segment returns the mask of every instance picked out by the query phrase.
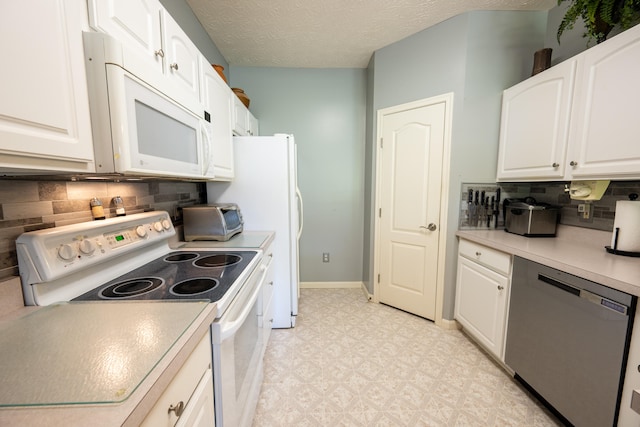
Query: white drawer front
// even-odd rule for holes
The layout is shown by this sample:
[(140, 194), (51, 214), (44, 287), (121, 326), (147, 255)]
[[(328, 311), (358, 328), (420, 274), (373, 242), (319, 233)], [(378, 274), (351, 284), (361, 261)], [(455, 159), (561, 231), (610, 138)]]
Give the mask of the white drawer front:
[(504, 275), (509, 276), (511, 269), (511, 255), (496, 250), (467, 240), (461, 239), (459, 243), (459, 254)]

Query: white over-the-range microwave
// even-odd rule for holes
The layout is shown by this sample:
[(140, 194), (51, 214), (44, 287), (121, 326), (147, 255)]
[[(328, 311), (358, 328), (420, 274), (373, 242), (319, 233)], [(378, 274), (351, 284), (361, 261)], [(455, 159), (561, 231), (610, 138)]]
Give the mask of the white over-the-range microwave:
[(211, 123), (198, 99), (189, 99), (159, 71), (135, 60), (135, 56), (123, 54), (124, 46), (107, 34), (86, 31), (83, 35), (94, 147), (96, 173), (136, 176), (155, 176), (196, 179), (213, 179)]

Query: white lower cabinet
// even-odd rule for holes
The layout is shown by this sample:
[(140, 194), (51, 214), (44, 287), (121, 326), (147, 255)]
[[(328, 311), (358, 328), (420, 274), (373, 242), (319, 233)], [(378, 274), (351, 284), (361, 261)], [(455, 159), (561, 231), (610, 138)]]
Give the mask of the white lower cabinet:
[(211, 367), (212, 357), (212, 350), (210, 333), (208, 332), (202, 339), (156, 403), (141, 425), (145, 427), (193, 426), (202, 427), (206, 426), (211, 427), (215, 425), (212, 371)]
[(273, 245), (271, 242), (267, 247), (263, 248), (264, 254), (261, 267), (265, 270), (265, 275), (263, 281), (262, 293), (260, 297), (262, 302), (261, 307), (262, 312), (259, 318), (259, 325), (262, 329), (263, 356), (268, 344), (273, 324), (273, 296), (275, 272), (273, 266)]
[(454, 315), (456, 320), (460, 323), (468, 334), (499, 360), (504, 361), (504, 348), (510, 285), (511, 263), (511, 255), (462, 239), (459, 246)]

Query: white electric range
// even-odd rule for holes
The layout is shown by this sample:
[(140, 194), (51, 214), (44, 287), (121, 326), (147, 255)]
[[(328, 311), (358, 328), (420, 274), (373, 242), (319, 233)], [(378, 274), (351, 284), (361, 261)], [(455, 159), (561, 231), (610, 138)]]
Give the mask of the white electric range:
[(103, 302), (135, 300), (204, 300), (217, 304), (217, 317), (211, 327), (212, 340), (216, 421), (218, 425), (240, 425), (250, 423), (255, 407), (262, 377), (262, 358), (263, 338), (261, 296), (270, 257), (264, 257), (262, 250), (235, 250), (223, 248), (190, 248), (172, 249), (169, 244), (176, 232), (167, 212), (155, 211), (23, 233), (16, 241), (19, 267), (26, 305), (49, 305), (60, 301), (83, 302)]

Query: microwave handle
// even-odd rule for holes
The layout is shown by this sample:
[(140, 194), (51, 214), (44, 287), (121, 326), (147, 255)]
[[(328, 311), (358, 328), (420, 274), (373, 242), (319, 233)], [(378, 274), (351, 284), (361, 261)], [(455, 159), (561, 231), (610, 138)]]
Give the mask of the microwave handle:
[(202, 153), (203, 151), (203, 170), (202, 175), (206, 177), (208, 175), (211, 164), (211, 147), (212, 143), (210, 134), (205, 123), (201, 121), (200, 124), (201, 134), (203, 142)]

